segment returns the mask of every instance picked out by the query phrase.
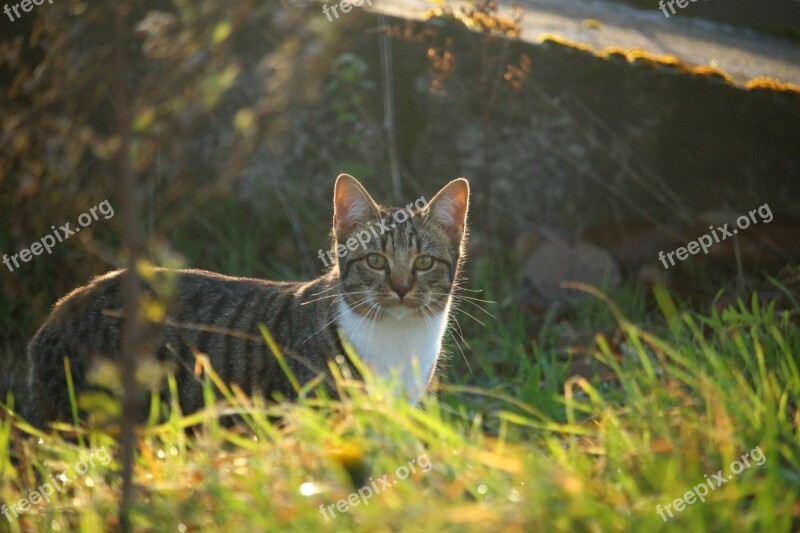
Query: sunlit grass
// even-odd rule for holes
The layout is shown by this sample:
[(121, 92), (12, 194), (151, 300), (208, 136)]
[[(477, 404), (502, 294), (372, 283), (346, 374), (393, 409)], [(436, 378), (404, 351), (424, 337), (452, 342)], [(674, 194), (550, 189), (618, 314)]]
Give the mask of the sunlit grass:
[[(593, 356), (614, 370), (616, 381), (597, 383), (577, 377), (537, 387), (546, 410), (524, 400), (514, 389), (482, 390), (445, 382), (447, 403), (432, 397), (414, 409), (376, 384), (362, 385), (333, 370), (345, 398), (341, 403), (313, 397), (303, 388), (299, 402), (264, 405), (219, 382), (204, 360), (200, 361), (209, 398), (219, 392), (224, 401), (185, 417), (175, 407), (168, 418), (139, 429), (136, 468), (137, 497), (133, 521), (141, 531), (253, 530), (432, 531), (670, 531), (793, 531), (800, 521), (800, 439), (797, 404), (800, 393), (798, 312), (781, 311), (755, 298), (708, 317), (681, 311), (660, 338), (640, 327), (609, 305), (625, 340), (617, 345), (599, 333)], [(8, 412), (0, 423), (0, 498), (10, 506), (62, 470), (76, 480), (11, 522), (2, 517), (0, 528), (21, 531), (31, 529), (90, 530), (115, 528), (120, 466), (116, 459), (105, 465), (98, 462), (83, 476), (75, 470), (81, 459), (103, 448), (118, 458), (114, 425), (103, 430), (60, 425), (41, 435)], [(656, 511), (685, 493), (757, 446), (764, 452), (764, 464), (751, 466), (665, 523)], [(383, 475), (391, 485), (344, 512), (335, 507), (363, 486), (376, 486)], [(430, 467), (398, 480), (397, 469), (425, 455)], [(233, 427), (219, 423), (220, 415), (236, 413), (242, 421)], [(669, 313), (669, 302), (662, 293), (659, 303)], [(481, 396), (492, 400), (483, 404), (470, 403)], [(524, 394), (530, 398), (537, 389), (535, 383)]]

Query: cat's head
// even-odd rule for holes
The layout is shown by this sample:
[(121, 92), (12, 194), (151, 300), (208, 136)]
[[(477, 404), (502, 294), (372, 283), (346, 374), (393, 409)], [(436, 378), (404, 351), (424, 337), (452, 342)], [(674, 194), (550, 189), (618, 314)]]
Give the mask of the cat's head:
[(334, 195), (334, 252), (343, 294), (350, 309), (363, 316), (380, 320), (388, 317), (401, 318), (408, 315), (429, 316), (446, 311), (463, 261), (467, 230), (466, 223), (469, 199), (469, 184), (464, 178), (451, 181), (428, 202), (422, 197), (404, 207), (386, 208), (376, 203), (360, 183), (351, 176), (343, 174), (336, 181)]

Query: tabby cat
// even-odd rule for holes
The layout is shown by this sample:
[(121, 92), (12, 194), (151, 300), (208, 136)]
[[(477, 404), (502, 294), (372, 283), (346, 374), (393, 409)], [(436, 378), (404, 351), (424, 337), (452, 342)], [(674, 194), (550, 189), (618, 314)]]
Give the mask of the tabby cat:
[[(410, 204), (404, 208), (388, 208), (378, 205), (355, 178), (340, 174), (334, 187), (333, 250), (331, 267), (320, 277), (308, 282), (279, 282), (228, 276), (200, 270), (158, 271), (175, 277), (175, 287), (164, 319), (147, 335), (157, 359), (174, 364), (180, 406), (186, 414), (203, 406), (202, 385), (194, 372), (196, 352), (205, 353), (222, 380), (236, 384), (249, 394), (296, 396), (292, 386), (260, 334), (259, 323), (266, 327), (286, 356), (286, 362), (301, 384), (328, 372), (328, 361), (344, 353), (339, 328), (364, 362), (377, 376), (398, 378), (409, 401), (416, 403), (424, 394), (436, 368), (464, 255), (469, 189), (466, 179), (452, 180), (426, 205)], [(98, 277), (60, 300), (30, 343), (27, 413), (28, 420), (39, 426), (50, 420), (69, 418), (70, 406), (63, 359), (69, 355), (75, 391), (79, 393), (90, 386), (86, 376), (97, 358), (119, 358), (122, 322), (122, 270)], [(151, 281), (141, 281), (144, 294), (158, 293)]]

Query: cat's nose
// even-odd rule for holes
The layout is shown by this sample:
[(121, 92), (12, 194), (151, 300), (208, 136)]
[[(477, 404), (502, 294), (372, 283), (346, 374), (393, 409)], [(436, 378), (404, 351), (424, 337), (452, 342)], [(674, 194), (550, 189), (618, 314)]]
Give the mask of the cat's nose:
[(392, 284), (392, 288), (398, 295), (402, 299), (412, 288), (412, 284), (401, 283), (399, 284)]

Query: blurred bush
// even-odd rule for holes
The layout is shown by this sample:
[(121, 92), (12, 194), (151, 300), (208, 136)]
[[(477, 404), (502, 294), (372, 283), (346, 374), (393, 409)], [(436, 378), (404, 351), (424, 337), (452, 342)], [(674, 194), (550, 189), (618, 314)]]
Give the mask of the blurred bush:
[(314, 29), (303, 11), (280, 2), (191, 0), (103, 0), (95, 2), (46, 3), (12, 24), (5, 20), (0, 51), (0, 190), (0, 250), (11, 256), (68, 221), (74, 226), (78, 216), (107, 198), (117, 214), (109, 220), (100, 219), (70, 240), (56, 246), (51, 256), (35, 257), (12, 272), (3, 267), (0, 295), (0, 394), (19, 386), (25, 343), (56, 298), (98, 274), (125, 263), (118, 246), (124, 217), (119, 215), (128, 199), (121, 196), (120, 173), (134, 172), (137, 199), (144, 207), (140, 227), (150, 255), (158, 255), (164, 240), (177, 233), (212, 201), (229, 201), (231, 188), (264, 143), (279, 146), (287, 125), (282, 112), (290, 105), (301, 106), (320, 99), (321, 61), (329, 49), (319, 46), (323, 28)]

